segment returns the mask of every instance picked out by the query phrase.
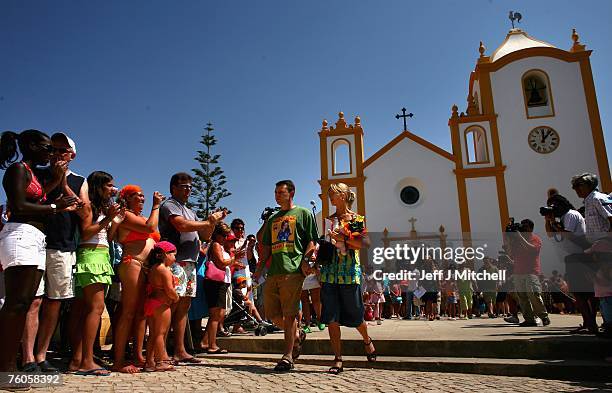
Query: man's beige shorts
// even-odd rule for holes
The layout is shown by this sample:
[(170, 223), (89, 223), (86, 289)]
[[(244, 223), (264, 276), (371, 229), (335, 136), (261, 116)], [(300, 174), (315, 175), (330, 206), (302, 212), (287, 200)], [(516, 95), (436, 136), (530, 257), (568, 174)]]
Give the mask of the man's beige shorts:
[(73, 267), (76, 263), (76, 252), (64, 252), (57, 250), (46, 249), (46, 268), (44, 278), (45, 293), (48, 299), (59, 300), (74, 298), (74, 284)]
[(304, 277), (301, 273), (296, 274), (292, 274), (268, 276), (265, 282), (263, 298), (264, 298), (264, 306), (266, 317), (270, 318), (287, 317), (295, 317), (298, 313)]

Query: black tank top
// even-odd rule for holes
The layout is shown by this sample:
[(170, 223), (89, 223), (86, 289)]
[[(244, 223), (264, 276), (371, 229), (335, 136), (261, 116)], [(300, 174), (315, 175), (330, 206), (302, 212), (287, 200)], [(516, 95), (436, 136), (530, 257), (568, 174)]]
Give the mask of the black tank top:
[[(77, 239), (79, 224), (79, 218), (77, 214), (73, 212), (60, 212), (54, 215), (48, 215), (45, 224), (45, 229), (47, 248), (64, 252), (71, 252), (76, 251), (78, 243)], [(71, 173), (67, 177), (67, 184), (73, 192), (78, 196), (85, 179), (84, 177)], [(60, 194), (60, 186), (48, 193), (46, 204), (53, 203)]]

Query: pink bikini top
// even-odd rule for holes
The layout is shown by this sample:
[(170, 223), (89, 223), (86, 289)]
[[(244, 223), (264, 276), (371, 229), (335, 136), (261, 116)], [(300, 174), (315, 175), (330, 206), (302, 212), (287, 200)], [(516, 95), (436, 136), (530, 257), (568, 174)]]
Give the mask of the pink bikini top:
[(26, 199), (29, 201), (40, 204), (46, 200), (46, 195), (40, 183), (35, 175), (29, 166), (25, 162), (21, 162), (30, 174), (31, 178), (30, 184), (26, 187)]

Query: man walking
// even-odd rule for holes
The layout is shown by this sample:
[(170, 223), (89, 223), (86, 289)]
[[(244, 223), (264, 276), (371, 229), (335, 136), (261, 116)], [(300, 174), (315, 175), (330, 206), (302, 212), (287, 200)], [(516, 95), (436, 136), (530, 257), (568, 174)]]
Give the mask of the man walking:
[[(308, 209), (294, 205), (295, 186), (291, 180), (283, 180), (276, 183), (275, 192), (275, 200), (280, 206), (280, 210), (272, 215), (268, 220), (263, 235), (263, 246), (261, 260), (265, 261), (272, 255), (264, 290), (264, 305), (266, 316), (272, 320), (276, 326), (283, 327), (285, 346), (283, 356), (276, 366), (274, 371), (290, 371), (294, 366), (294, 361), (299, 355), (306, 335), (302, 330), (298, 331), (296, 317), (298, 313), (301, 294), (304, 277), (312, 271), (308, 261), (315, 249), (315, 242), (317, 235), (316, 227), (312, 213)], [(260, 264), (254, 276), (256, 280), (261, 274), (263, 264)]]

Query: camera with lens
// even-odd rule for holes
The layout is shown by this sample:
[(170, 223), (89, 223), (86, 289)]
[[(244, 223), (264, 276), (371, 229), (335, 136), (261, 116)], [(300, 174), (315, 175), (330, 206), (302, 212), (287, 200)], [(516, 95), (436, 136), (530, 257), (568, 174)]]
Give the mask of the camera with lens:
[(519, 223), (515, 223), (514, 217), (510, 217), (510, 223), (506, 225), (505, 232), (517, 232), (521, 231), (521, 224)]
[(555, 214), (555, 206), (546, 206), (544, 207), (540, 207), (539, 212), (541, 216), (550, 216)]
[(262, 212), (260, 217), (263, 222), (267, 221), (271, 215), (278, 211), (281, 208), (277, 206), (278, 207), (265, 207), (263, 211)]

